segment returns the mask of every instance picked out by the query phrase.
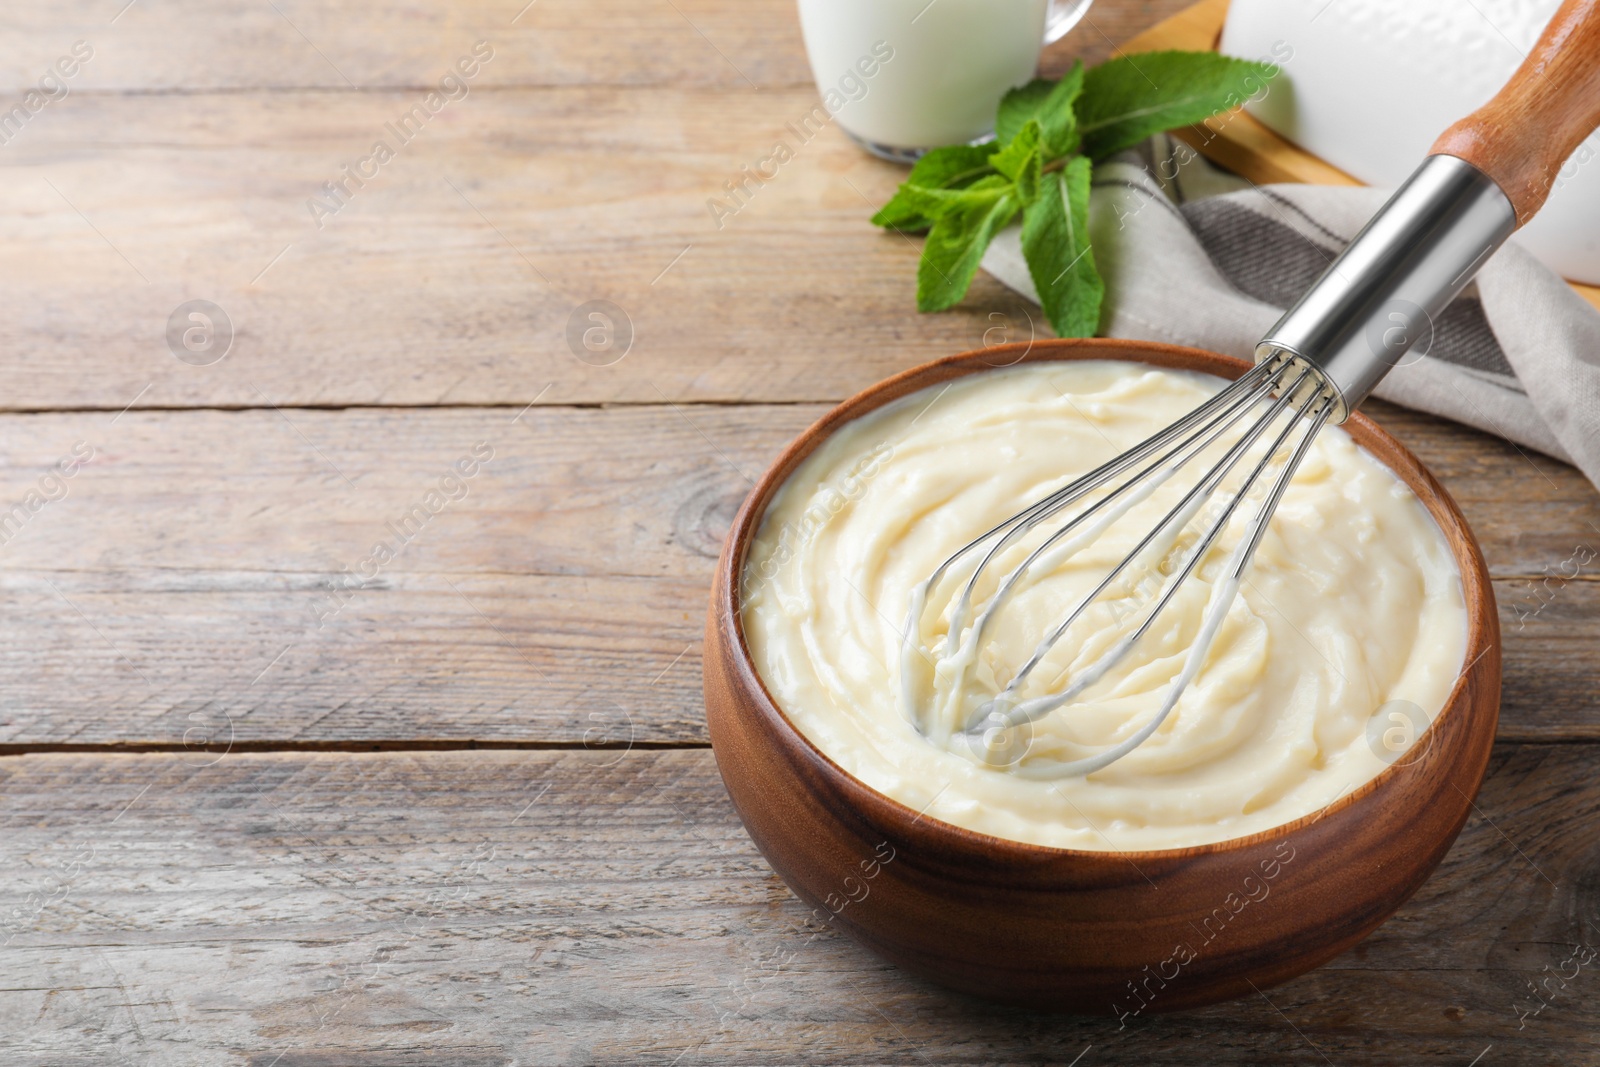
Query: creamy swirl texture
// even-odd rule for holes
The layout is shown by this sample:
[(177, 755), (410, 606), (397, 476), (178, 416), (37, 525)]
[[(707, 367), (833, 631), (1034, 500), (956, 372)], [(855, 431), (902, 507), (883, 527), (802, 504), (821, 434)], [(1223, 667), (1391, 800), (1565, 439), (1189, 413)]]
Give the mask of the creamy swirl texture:
[[(1185, 414), (1222, 387), (1216, 378), (1117, 362), (1038, 362), (976, 374), (905, 397), (838, 429), (795, 470), (768, 505), (742, 574), (742, 619), (748, 645), (766, 687), (795, 726), (841, 767), (877, 791), (947, 823), (1024, 842), (1089, 850), (1173, 849), (1256, 833), (1314, 812), (1384, 770), (1442, 707), (1462, 667), (1468, 627), (1456, 562), (1440, 529), (1400, 479), (1335, 426), (1323, 429), (1292, 481), (1193, 681), (1161, 727), (1130, 755), (1085, 777), (1041, 780), (1029, 770), (1092, 755), (1129, 737), (1154, 716), (1194, 641), (1251, 507), (1243, 507), (1151, 630), (1116, 667), (1074, 702), (1000, 740), (975, 741), (962, 727), (973, 708), (999, 691), (1056, 626), (1195, 480), (1179, 475), (1073, 556), (1029, 580), (995, 617), (964, 676), (939, 645), (960, 580), (926, 606), (918, 649), (902, 677), (902, 635), (915, 589), (954, 551), (997, 523)], [(1149, 604), (1161, 570), (1148, 569), (1098, 600), (1028, 679), (1035, 693), (1047, 693), (1100, 656)]]

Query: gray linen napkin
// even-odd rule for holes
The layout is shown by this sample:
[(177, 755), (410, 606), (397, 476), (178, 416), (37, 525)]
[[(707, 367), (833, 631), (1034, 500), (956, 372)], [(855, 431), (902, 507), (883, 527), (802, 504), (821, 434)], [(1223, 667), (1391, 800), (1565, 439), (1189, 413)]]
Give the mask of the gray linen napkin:
[[(1164, 134), (1095, 167), (1090, 213), (1090, 234), (1094, 255), (1108, 288), (1099, 331), (1104, 335), (1186, 344), (1249, 359), (1257, 341), (1387, 198), (1386, 190), (1290, 184), (1259, 186), (1214, 167), (1182, 144)], [(1496, 253), (1469, 288), (1437, 318), (1426, 356), (1411, 355), (1380, 384), (1375, 395), (1402, 405), (1445, 416), (1574, 464), (1600, 487), (1600, 314), (1513, 241)], [(1015, 226), (996, 237), (982, 266), (1010, 288), (1038, 301), (1020, 249), (1019, 231)]]

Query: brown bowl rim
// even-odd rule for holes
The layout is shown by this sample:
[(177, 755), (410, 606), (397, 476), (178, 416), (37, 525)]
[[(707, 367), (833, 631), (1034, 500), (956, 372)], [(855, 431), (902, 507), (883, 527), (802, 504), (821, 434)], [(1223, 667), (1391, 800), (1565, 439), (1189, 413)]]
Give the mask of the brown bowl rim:
[[(740, 507), (728, 535), (732, 543), (719, 564), (722, 600), (717, 612), (731, 628), (742, 666), (756, 684), (765, 711), (830, 771), (867, 793), (897, 814), (981, 849), (1015, 853), (1020, 859), (1174, 861), (1238, 852), (1285, 838), (1372, 795), (1392, 776), (1413, 765), (1414, 761), (1391, 763), (1370, 780), (1319, 809), (1284, 824), (1243, 836), (1172, 849), (1082, 850), (1019, 841), (961, 827), (913, 809), (849, 773), (795, 725), (769, 691), (745, 640), (738, 578), (755, 531), (771, 499), (794, 469), (838, 428), (916, 390), (880, 399), (910, 381), (946, 367), (971, 366), (949, 379), (1035, 362), (1110, 359), (1226, 377), (1245, 373), (1252, 362), (1203, 349), (1160, 342), (1113, 338), (1067, 339), (1051, 338), (997, 345), (946, 356), (917, 365), (868, 386), (839, 403), (797, 435), (765, 469)], [(1462, 698), (1469, 674), (1495, 645), (1486, 632), (1496, 610), (1487, 568), (1479, 545), (1454, 499), (1404, 443), (1357, 410), (1343, 426), (1363, 449), (1403, 480), (1447, 536), (1454, 526), (1468, 558), (1455, 551), (1469, 623), (1463, 665), (1442, 707), (1413, 745), (1435, 732), (1447, 714), (1469, 714), (1471, 702)], [(1365, 439), (1387, 443), (1400, 463), (1389, 463)], [(1090, 348), (1126, 351), (1130, 356), (1069, 354)], [(1008, 362), (992, 362), (1013, 353), (1017, 356)], [(1158, 356), (1155, 362), (1133, 353)], [(1465, 657), (1483, 647), (1469, 663)]]

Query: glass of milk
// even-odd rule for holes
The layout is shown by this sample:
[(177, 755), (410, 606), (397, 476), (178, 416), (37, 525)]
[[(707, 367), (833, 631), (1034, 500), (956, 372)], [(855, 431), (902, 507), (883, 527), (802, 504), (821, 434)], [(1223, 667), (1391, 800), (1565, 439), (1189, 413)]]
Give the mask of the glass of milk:
[(797, 0), (807, 54), (828, 116), (867, 150), (890, 160), (911, 161), (933, 146), (980, 141), (992, 135), (996, 108), (1004, 92), (1033, 78), (1042, 46), (1058, 39), (1080, 20), (1092, 0)]

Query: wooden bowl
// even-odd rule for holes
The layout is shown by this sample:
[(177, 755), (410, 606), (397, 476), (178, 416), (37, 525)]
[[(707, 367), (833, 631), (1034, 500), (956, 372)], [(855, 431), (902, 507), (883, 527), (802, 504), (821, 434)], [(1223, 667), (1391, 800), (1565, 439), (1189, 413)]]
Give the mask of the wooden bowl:
[(1453, 844), (1485, 773), (1497, 724), (1501, 673), (1500, 635), (1492, 588), (1480, 550), (1454, 501), (1408, 450), (1359, 413), (1345, 428), (1412, 488), (1445, 533), (1459, 566), (1469, 622), (1465, 669), (1436, 720), (1408, 753), (1369, 782), (1317, 813), (1249, 837), (1181, 849), (1129, 852), (1078, 851), (1013, 842), (923, 817), (846, 773), (793, 726), (764, 687), (744, 639), (737, 579), (767, 503), (795, 467), (837, 427), (904, 395), (958, 377), (1021, 361), (1118, 359), (1236, 378), (1249, 364), (1209, 352), (1153, 343), (1095, 339), (998, 346), (925, 364), (879, 383), (838, 406), (790, 445), (761, 479), (739, 512), (718, 564), (707, 623), (704, 675), (707, 718), (717, 762), (733, 802), (756, 845), (799, 897), (864, 945), (896, 964), (945, 986), (1007, 1003), (1085, 1014), (1133, 1015), (1197, 1007), (1282, 982), (1338, 955), (1374, 930), (1422, 884)]

